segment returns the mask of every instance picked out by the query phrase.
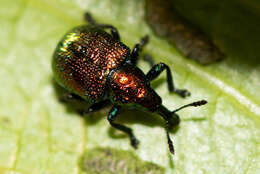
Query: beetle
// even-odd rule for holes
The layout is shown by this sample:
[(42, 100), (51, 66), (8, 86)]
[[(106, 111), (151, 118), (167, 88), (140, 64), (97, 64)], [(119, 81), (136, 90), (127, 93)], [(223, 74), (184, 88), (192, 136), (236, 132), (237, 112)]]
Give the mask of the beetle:
[[(107, 118), (111, 126), (129, 135), (131, 145), (136, 149), (139, 142), (133, 133), (132, 129), (122, 124), (115, 123), (116, 118), (119, 116), (119, 112), (122, 106), (136, 107), (146, 111), (159, 114), (166, 121), (165, 128), (170, 152), (174, 155), (174, 149), (172, 141), (169, 135), (169, 129), (174, 126), (178, 125), (180, 121), (179, 116), (175, 113), (184, 108), (191, 106), (200, 106), (206, 104), (206, 100), (197, 101), (183, 106), (173, 111), (168, 110), (162, 103), (160, 96), (150, 87), (150, 82), (159, 76), (162, 71), (166, 70), (168, 87), (169, 91), (184, 97), (191, 95), (188, 90), (175, 88), (170, 68), (166, 64), (162, 63), (155, 64), (146, 75), (136, 66), (139, 57), (139, 53), (148, 42), (148, 36), (143, 37), (140, 42), (135, 45), (132, 51), (125, 44), (120, 41), (120, 36), (117, 29), (111, 25), (98, 23), (91, 17), (90, 13), (85, 13), (85, 20), (90, 24), (76, 27), (67, 33), (58, 44), (54, 53), (52, 61), (52, 68), (54, 77), (58, 84), (67, 89), (71, 96), (77, 96), (91, 103), (91, 105), (86, 112), (94, 112), (104, 107), (109, 101), (114, 105), (108, 114)], [(146, 60), (153, 65), (153, 60), (150, 55), (146, 55)], [(110, 33), (106, 32), (106, 29), (110, 30)]]

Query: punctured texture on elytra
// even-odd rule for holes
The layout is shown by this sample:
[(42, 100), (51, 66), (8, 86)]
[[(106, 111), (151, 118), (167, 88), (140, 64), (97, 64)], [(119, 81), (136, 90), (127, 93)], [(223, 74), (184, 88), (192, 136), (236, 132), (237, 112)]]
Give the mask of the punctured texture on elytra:
[(72, 92), (77, 94), (92, 103), (102, 100), (106, 92), (105, 88), (107, 77), (111, 69), (113, 69), (117, 67), (125, 61), (126, 61), (129, 56), (129, 48), (122, 43), (116, 40), (109, 34), (100, 28), (83, 25), (84, 26), (77, 27), (68, 32), (63, 38), (58, 45), (54, 54), (54, 58), (52, 64), (53, 71), (55, 72), (55, 78), (61, 86)]

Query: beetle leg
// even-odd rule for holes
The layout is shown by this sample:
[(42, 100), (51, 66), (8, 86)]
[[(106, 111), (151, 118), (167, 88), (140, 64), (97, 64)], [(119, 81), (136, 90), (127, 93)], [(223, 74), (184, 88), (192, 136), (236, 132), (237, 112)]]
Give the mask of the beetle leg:
[(171, 139), (169, 133), (169, 129), (170, 129), (175, 126), (176, 126), (180, 123), (180, 119), (178, 115), (175, 113), (187, 107), (196, 107), (201, 106), (207, 104), (207, 101), (205, 100), (201, 100), (199, 101), (184, 105), (179, 108), (174, 110), (175, 111), (170, 111), (165, 107), (162, 105), (160, 105), (157, 111), (158, 114), (163, 117), (163, 118), (166, 122), (166, 127), (165, 127), (168, 143), (169, 149), (172, 154), (174, 154), (174, 147)]
[(87, 11), (84, 15), (84, 20), (89, 23), (93, 25), (96, 25), (97, 24), (95, 20), (93, 19), (92, 15), (88, 12)]
[(82, 115), (87, 115), (87, 114), (95, 112), (109, 105), (110, 104), (110, 100), (104, 100), (93, 104), (86, 110), (78, 110), (78, 112)]
[(107, 24), (99, 24), (95, 21), (90, 13), (86, 12), (84, 16), (85, 20), (92, 25), (94, 25), (100, 27), (104, 29), (110, 29), (111, 33), (111, 34), (113, 37), (115, 39), (119, 41), (120, 40), (120, 36), (118, 31), (114, 26)]
[(173, 143), (171, 139), (169, 134), (169, 130), (170, 126), (168, 121), (166, 121), (166, 128), (165, 126), (166, 133), (168, 144), (169, 149), (172, 154), (174, 154), (174, 148)]
[(143, 59), (147, 62), (148, 62), (151, 67), (154, 65), (154, 60), (150, 54), (144, 54), (144, 58)]
[(97, 111), (109, 105), (110, 104), (110, 100), (105, 100), (98, 102), (91, 105), (87, 110), (87, 111), (84, 112), (86, 113), (92, 113)]
[(76, 100), (77, 101), (78, 100), (83, 101), (83, 99), (79, 96), (75, 94), (71, 93), (65, 93), (65, 94), (61, 96), (59, 100), (62, 102), (66, 102), (75, 101)]
[(149, 37), (150, 36), (146, 35), (145, 36), (141, 38), (140, 42), (135, 45), (131, 53), (131, 57), (130, 62), (134, 65), (136, 65), (139, 57), (139, 55), (143, 48), (149, 41)]
[(121, 41), (120, 40), (120, 36), (118, 31), (117, 28), (111, 25), (107, 24), (99, 24), (95, 25), (98, 26), (104, 29), (110, 29), (111, 33), (111, 34), (115, 40)]
[(179, 89), (175, 88), (173, 81), (173, 80), (170, 68), (165, 64), (163, 63), (159, 63), (155, 65), (151, 68), (151, 69), (146, 75), (147, 79), (150, 81), (154, 80), (155, 78), (159, 76), (162, 71), (166, 69), (167, 77), (168, 88), (170, 92), (174, 92), (182, 97), (185, 97), (190, 95), (190, 92), (188, 90), (184, 89)]
[(129, 135), (131, 144), (134, 148), (137, 148), (139, 142), (134, 135), (131, 128), (125, 126), (120, 124), (114, 123), (114, 122), (118, 115), (119, 117), (119, 111), (121, 108), (121, 106), (115, 105), (114, 105), (110, 111), (108, 115), (108, 118), (107, 118), (112, 127), (113, 127), (120, 130), (125, 133)]
[(170, 128), (176, 126), (180, 123), (180, 119), (178, 115), (174, 112), (169, 111), (167, 108), (162, 105), (159, 108), (158, 112), (160, 116), (164, 117), (163, 118), (167, 123), (169, 127)]
[[(109, 105), (110, 104), (110, 100), (105, 100), (98, 102), (91, 105), (87, 110), (83, 109), (77, 109), (77, 112), (81, 115), (85, 115), (89, 113), (95, 112)], [(61, 95), (60, 101), (62, 102), (66, 102), (81, 101), (85, 101), (84, 99), (77, 95), (72, 93), (67, 93), (62, 96)]]
[(175, 113), (170, 111), (165, 107), (162, 105), (161, 105), (158, 110), (159, 115), (163, 117), (163, 118), (166, 122), (166, 124), (165, 129), (168, 143), (169, 149), (172, 154), (174, 154), (174, 147), (171, 139), (169, 134), (169, 130), (174, 126), (176, 126), (180, 123), (180, 119), (178, 115)]

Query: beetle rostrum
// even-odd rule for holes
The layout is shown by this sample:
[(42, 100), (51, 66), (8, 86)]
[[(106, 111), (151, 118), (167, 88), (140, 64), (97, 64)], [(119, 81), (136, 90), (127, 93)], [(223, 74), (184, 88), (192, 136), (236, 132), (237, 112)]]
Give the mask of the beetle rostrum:
[[(158, 113), (166, 122), (165, 128), (170, 152), (174, 155), (174, 148), (169, 133), (170, 128), (179, 124), (180, 120), (176, 112), (184, 108), (191, 106), (200, 106), (208, 103), (204, 100), (185, 105), (173, 111), (168, 110), (162, 103), (161, 97), (150, 87), (150, 82), (159, 76), (162, 71), (166, 70), (168, 87), (169, 91), (184, 97), (191, 95), (187, 90), (175, 88), (170, 68), (165, 63), (160, 63), (153, 65), (153, 60), (151, 56), (147, 54), (144, 57), (152, 67), (150, 71), (146, 74), (136, 66), (139, 57), (139, 53), (148, 42), (148, 36), (143, 37), (139, 43), (135, 45), (132, 51), (125, 44), (120, 41), (120, 36), (116, 28), (111, 25), (96, 23), (89, 13), (86, 13), (85, 18), (90, 24), (76, 27), (70, 31), (62, 38), (57, 47), (53, 56), (52, 65), (55, 80), (70, 93), (70, 97), (74, 96), (78, 96), (83, 99), (89, 101), (91, 105), (86, 112), (93, 112), (100, 109), (110, 102), (113, 106), (109, 113), (107, 118), (111, 126), (124, 132), (129, 135), (131, 144), (136, 149), (139, 142), (133, 133), (132, 129), (121, 124), (115, 123), (116, 118), (119, 116), (119, 112), (122, 106), (136, 107), (149, 112)], [(111, 30), (107, 33), (105, 30)]]

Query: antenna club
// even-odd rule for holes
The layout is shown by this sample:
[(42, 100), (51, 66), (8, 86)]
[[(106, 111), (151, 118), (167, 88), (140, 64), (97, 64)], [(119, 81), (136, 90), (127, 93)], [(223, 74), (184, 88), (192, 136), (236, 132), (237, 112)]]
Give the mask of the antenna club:
[(202, 100), (200, 101), (195, 102), (194, 101), (193, 106), (197, 107), (198, 106), (204, 105), (208, 103), (206, 100)]

